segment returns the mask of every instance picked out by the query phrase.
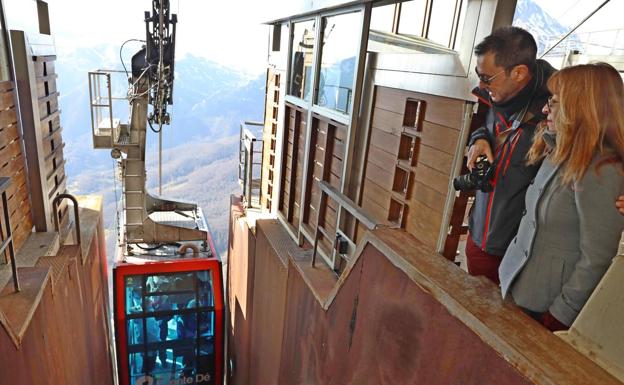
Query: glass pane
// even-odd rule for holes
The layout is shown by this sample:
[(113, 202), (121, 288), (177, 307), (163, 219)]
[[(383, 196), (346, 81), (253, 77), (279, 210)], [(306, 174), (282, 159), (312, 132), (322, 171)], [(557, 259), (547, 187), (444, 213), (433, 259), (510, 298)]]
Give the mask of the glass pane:
[(213, 294), (212, 285), (212, 279), (211, 275), (209, 271), (197, 271), (198, 289), (199, 307), (210, 307), (214, 306)]
[(197, 313), (191, 313), (189, 314), (182, 314), (177, 317), (176, 322), (176, 330), (178, 339), (195, 339), (197, 335)]
[(459, 51), (461, 46), (460, 47), (461, 42), (462, 34), (464, 26), (466, 14), (467, 12), (467, 1), (462, 1), (459, 20), (456, 34), (455, 41), (452, 47), (449, 47), (457, 51)]
[(315, 20), (293, 23), (294, 33), (291, 62), (290, 95), (302, 98), (308, 101), (311, 100), (311, 88), (310, 84), (313, 64), (312, 59), (314, 47), (315, 31)]
[(353, 86), (356, 57), (359, 41), (357, 32), (361, 29), (361, 13), (350, 13), (324, 18), (323, 41), (323, 46), (321, 56), (321, 67), (319, 79), (319, 92), (316, 104), (346, 113), (349, 112)]
[(428, 39), (448, 47), (453, 25), (453, 21), (456, 4), (456, 0), (435, 0), (432, 6), (431, 17), (429, 27)]
[(399, 22), (399, 28), (398, 30), (399, 34), (405, 34), (417, 36), (421, 36), (423, 26), (426, 7), (426, 0), (414, 0), (401, 3), (401, 10)]
[(140, 346), (144, 344), (143, 319), (132, 319), (127, 321), (127, 334), (128, 344), (129, 348), (135, 345), (139, 345)]
[(170, 367), (172, 360), (171, 355), (167, 361), (157, 350), (150, 350), (146, 352), (129, 354), (130, 384), (166, 384), (175, 383), (178, 374), (175, 367)]
[(370, 25), (370, 29), (373, 30), (391, 33), (392, 31), (393, 22), (396, 4), (391, 4), (384, 6), (376, 7), (372, 9)]
[(215, 373), (214, 350), (214, 342), (212, 337), (207, 338), (203, 338), (200, 340), (199, 353), (197, 359), (197, 373), (202, 374), (206, 380), (213, 378)]
[(200, 336), (204, 337), (209, 336), (214, 336), (214, 312), (203, 312), (199, 314), (199, 320), (200, 324), (199, 327)]
[(125, 278), (126, 304), (126, 314), (131, 314), (140, 313), (143, 311), (142, 306), (142, 276), (129, 276)]

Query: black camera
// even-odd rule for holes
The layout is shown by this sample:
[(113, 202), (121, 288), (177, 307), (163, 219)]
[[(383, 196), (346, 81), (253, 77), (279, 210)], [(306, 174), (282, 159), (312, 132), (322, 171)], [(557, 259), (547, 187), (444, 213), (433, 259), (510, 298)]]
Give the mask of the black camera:
[(479, 157), (475, 163), (475, 165), (470, 173), (458, 176), (453, 179), (453, 186), (456, 191), (465, 191), (480, 190), (484, 192), (489, 192), (493, 190), (493, 186), (491, 182), (495, 167), (488, 161), (486, 157)]

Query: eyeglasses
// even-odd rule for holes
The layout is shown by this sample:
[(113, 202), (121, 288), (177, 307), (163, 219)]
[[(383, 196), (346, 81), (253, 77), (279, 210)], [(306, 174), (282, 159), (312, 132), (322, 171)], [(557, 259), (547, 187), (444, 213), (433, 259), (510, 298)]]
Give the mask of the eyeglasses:
[(555, 97), (552, 95), (548, 97), (547, 102), (547, 103), (549, 110), (552, 109), (553, 106), (559, 103), (559, 102), (553, 99)]
[(487, 76), (483, 74), (480, 74), (477, 68), (477, 67), (474, 68), (475, 72), (477, 75), (480, 81), (484, 83), (486, 85), (490, 85), (495, 78), (507, 70), (504, 69), (497, 73), (492, 76)]

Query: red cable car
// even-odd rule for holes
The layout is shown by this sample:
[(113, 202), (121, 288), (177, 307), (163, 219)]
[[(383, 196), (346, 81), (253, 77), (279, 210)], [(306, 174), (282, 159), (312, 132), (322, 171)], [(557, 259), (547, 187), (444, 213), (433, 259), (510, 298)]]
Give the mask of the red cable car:
[(191, 384), (214, 385), (223, 383), (223, 341), (224, 315), (221, 262), (215, 256), (214, 246), (209, 241), (212, 257), (202, 258), (148, 260), (137, 258), (127, 258), (125, 262), (116, 264), (113, 272), (116, 343), (120, 385), (174, 385)]

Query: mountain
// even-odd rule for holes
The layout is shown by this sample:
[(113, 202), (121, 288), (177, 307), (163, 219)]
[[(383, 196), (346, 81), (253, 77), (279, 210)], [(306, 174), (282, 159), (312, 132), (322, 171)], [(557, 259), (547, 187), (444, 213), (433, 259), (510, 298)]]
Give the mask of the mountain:
[[(535, 2), (531, 0), (518, 0), (514, 16), (513, 25), (523, 28), (532, 33), (536, 41), (538, 48), (538, 57), (548, 49), (558, 42), (563, 36), (569, 32), (570, 28), (561, 24), (554, 18), (546, 12)], [(578, 49), (580, 45), (580, 41), (576, 35), (572, 34), (551, 53), (562, 55), (569, 49)]]
[[(206, 216), (218, 251), (221, 255), (226, 249), (229, 208), (229, 195), (240, 191), (237, 180), (239, 124), (244, 120), (262, 120), (264, 99), (264, 75), (251, 75), (230, 69), (205, 59), (188, 55), (176, 61), (173, 105), (169, 107), (173, 123), (163, 129), (163, 197), (198, 202)], [(117, 209), (116, 201), (121, 197), (121, 181), (114, 181), (115, 165), (108, 150), (96, 150), (92, 149), (88, 72), (98, 69), (121, 69), (118, 49), (106, 45), (68, 52), (59, 51), (56, 66), (60, 96), (61, 121), (65, 146), (66, 169), (70, 192), (85, 194), (99, 194), (104, 196), (104, 221), (109, 234), (113, 236)], [(158, 136), (148, 131), (146, 158), (148, 191), (155, 193), (157, 189), (157, 161), (156, 152)], [(125, 76), (122, 72), (113, 81), (113, 94), (122, 95), (126, 93)], [(114, 106), (113, 116), (128, 122), (128, 109)], [(114, 236), (108, 240), (109, 254), (113, 253)], [(124, 52), (133, 53), (129, 46)]]

